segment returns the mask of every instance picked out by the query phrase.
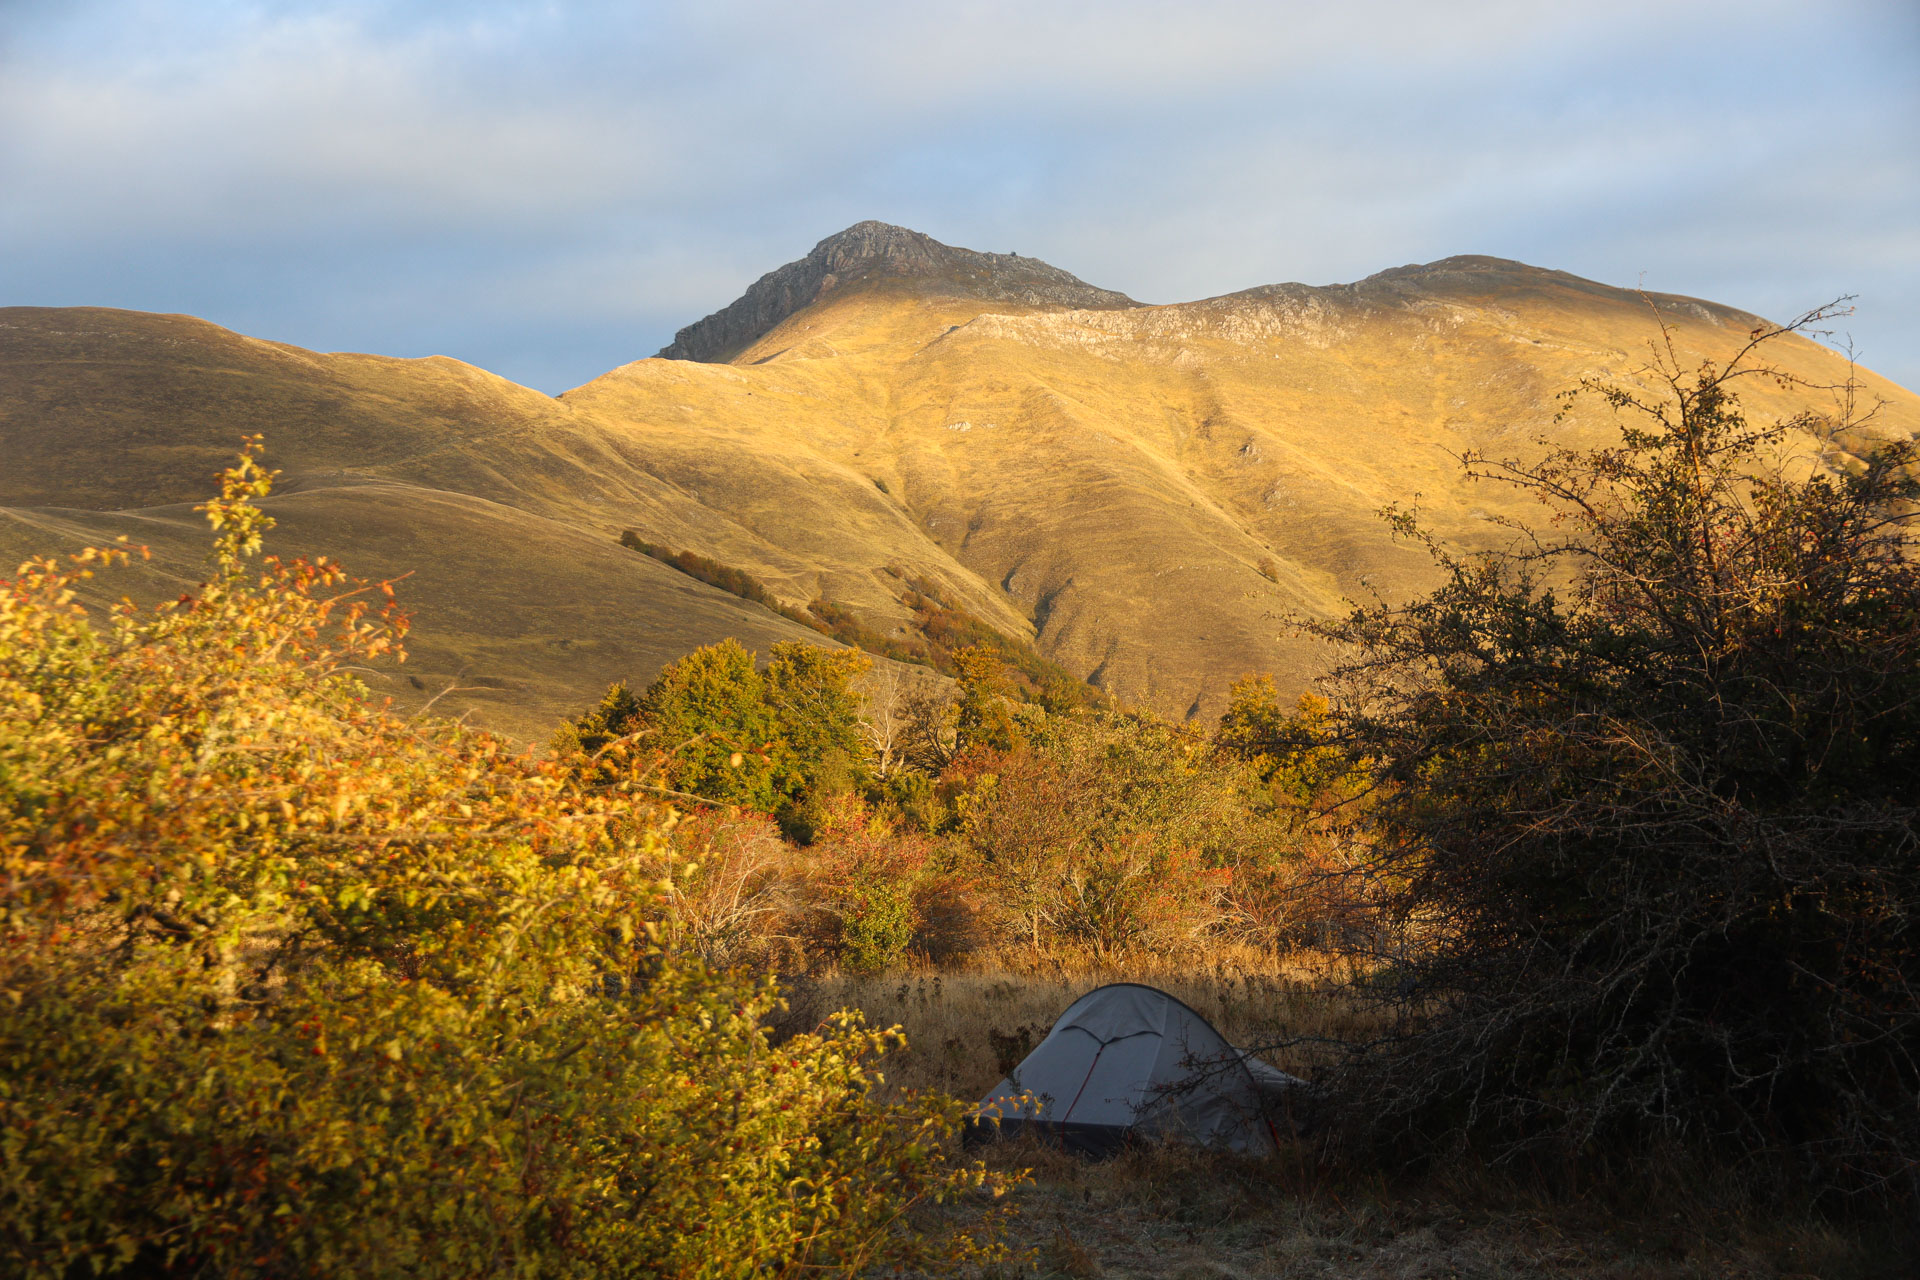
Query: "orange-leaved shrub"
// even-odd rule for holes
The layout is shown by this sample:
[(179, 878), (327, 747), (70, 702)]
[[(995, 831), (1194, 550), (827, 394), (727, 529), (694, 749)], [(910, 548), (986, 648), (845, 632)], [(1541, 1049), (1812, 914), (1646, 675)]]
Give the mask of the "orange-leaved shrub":
[(979, 754), (968, 766), (977, 769), (962, 800), (966, 858), (1005, 942), (1038, 952), (1057, 939), (1103, 959), (1133, 950), (1174, 951), (1202, 946), (1216, 930), (1236, 868), (1254, 861), (1284, 863), (1288, 851), (1266, 828), (1272, 823), (1251, 809), (1237, 763), (1221, 756), (1200, 735), (1142, 714), (1098, 713), (1022, 719), (1022, 741), (1010, 751)]
[(370, 700), (349, 669), (396, 653), (403, 627), (385, 587), (354, 583), (328, 562), (253, 561), (269, 521), (257, 504), (271, 483), (249, 452), (203, 509), (216, 530), (212, 578), (198, 596), (146, 612), (124, 603), (96, 622), (75, 603), (81, 579), (127, 554), (124, 548), (30, 562), (0, 588), (0, 1272), (36, 1278), (108, 1273), (195, 1276), (759, 1276), (923, 1262), (988, 1247), (917, 1212), (922, 1205), (1000, 1183), (950, 1156), (956, 1104), (879, 1092), (873, 1062), (893, 1038), (846, 1015), (773, 1048), (761, 1021), (779, 1002), (773, 987), (717, 972), (675, 946), (663, 814), (620, 783), (584, 788), (569, 771), (458, 725), (400, 719)]
[(813, 844), (805, 851), (803, 928), (817, 951), (834, 956), (840, 968), (852, 973), (875, 973), (894, 968), (911, 956), (936, 961), (955, 961), (975, 948), (964, 884), (956, 877), (944, 843), (890, 822), (857, 795), (843, 794), (823, 804)]
[(676, 868), (671, 888), (675, 937), (716, 964), (745, 964), (779, 973), (880, 972), (913, 960), (954, 962), (983, 946), (969, 879), (955, 867), (948, 844), (890, 821), (856, 794), (843, 791), (820, 802), (813, 842), (803, 847), (786, 841), (773, 817), (731, 807), (694, 810), (678, 817), (669, 839)]

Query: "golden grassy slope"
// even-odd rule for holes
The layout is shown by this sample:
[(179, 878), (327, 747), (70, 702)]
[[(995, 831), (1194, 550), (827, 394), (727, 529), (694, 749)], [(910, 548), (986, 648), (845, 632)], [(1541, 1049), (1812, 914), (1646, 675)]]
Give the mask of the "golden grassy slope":
[(410, 663), (368, 681), (410, 707), (441, 694), (439, 712), (469, 712), (488, 726), (539, 742), (616, 678), (645, 683), (668, 662), (703, 643), (731, 634), (762, 652), (777, 639), (823, 640), (817, 634), (616, 545), (610, 532), (620, 521), (581, 519), (577, 511), (605, 503), (623, 511), (640, 506), (645, 474), (595, 453), (595, 438), (548, 398), (454, 361), (320, 355), (240, 337), (198, 320), (89, 309), (62, 311), (0, 311), (0, 515), (0, 564), (122, 535), (154, 549), (154, 561), (97, 581), (96, 602), (125, 592), (147, 601), (190, 591), (203, 575), (207, 527), (192, 510), (247, 432), (267, 433), (270, 463), (288, 471), (266, 509), (279, 521), (268, 550), (285, 555), (329, 555), (365, 578), (409, 576), (398, 592), (414, 618)]
[[(362, 675), (371, 688), (413, 708), (434, 698), (437, 713), (469, 713), (480, 723), (527, 741), (544, 742), (561, 716), (580, 711), (616, 679), (645, 683), (668, 662), (703, 643), (731, 634), (762, 654), (782, 638), (828, 643), (817, 634), (583, 530), (465, 495), (378, 482), (273, 497), (262, 504), (280, 524), (267, 538), (270, 553), (338, 558), (358, 575), (377, 579), (410, 575), (395, 588), (414, 623), (407, 664)], [(203, 519), (184, 503), (122, 513), (50, 508), (0, 508), (0, 562), (11, 566), (32, 554), (125, 536), (152, 549), (154, 561), (101, 575), (94, 603), (125, 593), (148, 601), (190, 591), (203, 577), (208, 534)]]
[[(1538, 435), (1600, 443), (1613, 432), (1595, 404), (1556, 426), (1554, 394), (1588, 374), (1631, 379), (1656, 325), (1645, 301), (1633, 294), (1497, 260), (1461, 260), (1455, 268), (1398, 273), (1344, 289), (1281, 287), (1178, 306), (1092, 311), (997, 309), (887, 286), (829, 298), (792, 317), (726, 367), (643, 360), (565, 395), (567, 404), (645, 435), (657, 473), (692, 483), (724, 451), (723, 500), (762, 529), (789, 528), (838, 569), (836, 585), (855, 586), (860, 554), (874, 563), (936, 548), (1035, 628), (1042, 651), (1121, 694), (1171, 714), (1214, 714), (1232, 677), (1262, 667), (1300, 682), (1319, 658), (1275, 624), (1286, 612), (1320, 612), (1374, 589), (1398, 595), (1431, 582), (1426, 558), (1386, 537), (1377, 509), (1416, 500), (1442, 537), (1482, 545), (1499, 533), (1488, 516), (1534, 514), (1509, 491), (1463, 485), (1454, 455), (1467, 449), (1527, 453)], [(1732, 350), (1754, 318), (1682, 299), (1659, 299), (1685, 361)], [(847, 517), (783, 507), (803, 466), (828, 476)], [(1791, 370), (1818, 381), (1840, 381), (1845, 362), (1811, 342), (1793, 340), (1776, 353)], [(1920, 398), (1867, 374), (1868, 388), (1890, 399), (1882, 430), (1920, 431)], [(1749, 403), (1762, 414), (1795, 412), (1808, 399), (1754, 383)], [(890, 534), (868, 550), (852, 524)], [(860, 476), (886, 485), (863, 493)]]
[[(1563, 275), (1490, 259), (1458, 259), (1325, 290), (1283, 285), (1184, 305), (1076, 311), (955, 296), (937, 282), (883, 276), (823, 294), (724, 365), (653, 359), (629, 364), (555, 400), (455, 361), (324, 355), (242, 337), (190, 318), (98, 310), (0, 309), (0, 506), (142, 513), (16, 512), (0, 525), (0, 552), (46, 548), (48, 535), (137, 524), (167, 532), (169, 555), (189, 555), (181, 513), (149, 510), (198, 499), (243, 433), (266, 433), (271, 464), (285, 469), (283, 549), (336, 554), (362, 573), (412, 572), (421, 678), (431, 688), (457, 670), (501, 687), (451, 704), (530, 735), (620, 674), (642, 681), (681, 651), (729, 633), (755, 644), (807, 632), (611, 545), (621, 529), (747, 569), (792, 604), (827, 597), (883, 625), (904, 624), (903, 580), (924, 577), (964, 607), (1121, 695), (1173, 715), (1214, 715), (1232, 677), (1264, 668), (1299, 686), (1321, 659), (1278, 620), (1377, 589), (1396, 596), (1431, 581), (1424, 557), (1388, 539), (1377, 508), (1416, 499), (1442, 537), (1473, 546), (1497, 535), (1489, 515), (1533, 513), (1506, 490), (1462, 485), (1453, 452), (1527, 452), (1538, 435), (1598, 443), (1613, 431), (1595, 404), (1555, 426), (1553, 394), (1587, 374), (1631, 379), (1655, 325), (1643, 298)], [(1685, 361), (1729, 351), (1753, 318), (1686, 299), (1659, 298)], [(1888, 399), (1879, 432), (1920, 433), (1920, 397), (1866, 374), (1867, 389)], [(1796, 374), (1838, 382), (1845, 362), (1816, 344), (1794, 339), (1775, 352)], [(1761, 414), (1794, 412), (1808, 399), (1755, 382), (1748, 403)]]

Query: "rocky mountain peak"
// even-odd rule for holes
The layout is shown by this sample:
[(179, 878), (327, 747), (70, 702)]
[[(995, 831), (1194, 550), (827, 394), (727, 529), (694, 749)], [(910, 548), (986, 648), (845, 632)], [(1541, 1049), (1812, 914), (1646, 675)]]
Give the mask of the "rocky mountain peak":
[(922, 233), (903, 227), (869, 219), (856, 224), (819, 242), (804, 261), (819, 261), (836, 273), (846, 274), (869, 268), (902, 275), (937, 273), (946, 263), (948, 256), (957, 253), (968, 255), (971, 251), (953, 249)]
[(953, 247), (905, 227), (865, 220), (819, 242), (808, 255), (762, 276), (733, 304), (677, 332), (674, 342), (658, 353), (664, 358), (721, 363), (740, 353), (780, 323), (828, 293), (860, 284), (894, 282), (928, 294), (1062, 309), (1119, 309), (1141, 305), (1122, 294), (1093, 286), (1039, 259)]

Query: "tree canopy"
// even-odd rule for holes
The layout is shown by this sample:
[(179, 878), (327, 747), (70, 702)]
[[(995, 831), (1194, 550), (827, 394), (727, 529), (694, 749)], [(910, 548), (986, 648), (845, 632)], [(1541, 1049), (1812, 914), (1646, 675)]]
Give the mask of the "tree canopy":
[(864, 779), (871, 747), (861, 722), (861, 701), (852, 684), (870, 667), (872, 659), (859, 651), (790, 642), (775, 643), (766, 671), (759, 670), (755, 655), (731, 637), (696, 649), (672, 663), (636, 698), (622, 682), (611, 687), (596, 706), (560, 730), (552, 745), (560, 755), (592, 758), (617, 741), (632, 738), (631, 751), (655, 756), (667, 790), (688, 798), (703, 799), (759, 811), (799, 813), (825, 795), (851, 790)]

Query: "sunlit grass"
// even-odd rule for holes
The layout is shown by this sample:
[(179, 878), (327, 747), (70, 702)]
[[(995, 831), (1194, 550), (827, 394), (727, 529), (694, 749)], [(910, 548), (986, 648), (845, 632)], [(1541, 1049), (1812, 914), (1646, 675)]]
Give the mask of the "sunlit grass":
[(800, 1026), (840, 1008), (858, 1008), (877, 1026), (900, 1025), (909, 1046), (890, 1060), (889, 1081), (902, 1087), (938, 1089), (967, 1099), (983, 1096), (1029, 1048), (1042, 1041), (1061, 1012), (1082, 994), (1112, 982), (1137, 982), (1167, 991), (1205, 1017), (1233, 1044), (1258, 1049), (1279, 1068), (1308, 1076), (1316, 1065), (1316, 1041), (1359, 1037), (1372, 1025), (1373, 1016), (1342, 989), (1345, 962), (1334, 956), (1310, 952), (1272, 953), (1245, 946), (1221, 946), (1200, 957), (1167, 958), (1143, 954), (1102, 964), (1060, 952), (1031, 959), (1005, 955), (966, 968), (945, 969), (921, 965), (872, 976), (834, 973), (788, 981), (789, 1025)]

